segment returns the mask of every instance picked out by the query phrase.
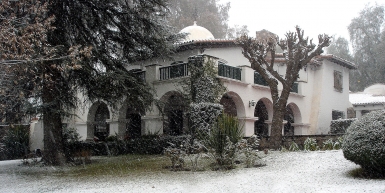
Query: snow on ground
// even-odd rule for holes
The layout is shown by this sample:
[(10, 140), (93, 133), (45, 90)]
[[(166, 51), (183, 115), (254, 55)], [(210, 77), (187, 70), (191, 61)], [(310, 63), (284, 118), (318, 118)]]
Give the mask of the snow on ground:
[[(273, 152), (268, 154), (263, 160), (267, 165), (263, 167), (255, 168), (240, 168), (229, 171), (182, 172), (169, 172), (145, 174), (137, 177), (111, 178), (112, 177), (105, 178), (101, 177), (93, 179), (80, 179), (68, 177), (62, 177), (50, 175), (50, 171), (55, 170), (55, 168), (34, 168), (39, 170), (39, 175), (33, 174), (34, 167), (18, 166), (21, 162), (20, 160), (6, 161), (0, 161), (0, 192), (4, 193), (11, 192), (130, 192), (208, 192), (212, 193), (221, 192), (262, 192), (266, 193), (271, 192), (357, 192), (385, 192), (385, 180), (370, 180), (353, 178), (348, 176), (348, 172), (360, 167), (344, 158), (341, 150), (338, 151), (294, 152)], [(41, 170), (46, 170), (45, 174)]]

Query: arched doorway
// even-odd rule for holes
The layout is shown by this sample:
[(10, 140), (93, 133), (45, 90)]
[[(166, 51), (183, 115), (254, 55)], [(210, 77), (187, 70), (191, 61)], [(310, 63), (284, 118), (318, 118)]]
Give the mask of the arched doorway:
[(98, 138), (99, 140), (104, 141), (109, 134), (109, 125), (106, 120), (110, 118), (110, 114), (107, 105), (104, 103), (100, 103), (97, 108), (95, 113), (94, 120), (94, 136)]
[(137, 111), (131, 108), (127, 108), (126, 117), (126, 130), (125, 128), (126, 133), (126, 137), (131, 138), (137, 138), (141, 136), (142, 132), (142, 125), (141, 114)]
[(286, 107), (286, 111), (284, 116), (284, 120), (288, 122), (284, 125), (284, 136), (293, 136), (294, 134), (294, 126), (291, 125), (295, 122), (294, 114), (292, 109), (289, 105)]
[(224, 110), (224, 114), (225, 113), (232, 116), (236, 117), (237, 115), (237, 110), (236, 105), (234, 101), (230, 95), (226, 93), (227, 94), (224, 94), (220, 101), (220, 104), (223, 105)]
[(164, 106), (165, 122), (164, 120), (163, 130), (164, 134), (172, 135), (175, 136), (180, 135), (184, 133), (184, 128), (185, 118), (184, 114), (186, 107), (186, 103), (183, 97), (180, 93), (176, 92), (170, 92), (172, 93), (167, 93), (169, 94)]
[(264, 122), (267, 121), (269, 119), (268, 114), (267, 108), (262, 100), (259, 100), (256, 105), (254, 113), (254, 117), (258, 117), (258, 120), (254, 122), (254, 133), (260, 137), (264, 137), (268, 136), (268, 124)]

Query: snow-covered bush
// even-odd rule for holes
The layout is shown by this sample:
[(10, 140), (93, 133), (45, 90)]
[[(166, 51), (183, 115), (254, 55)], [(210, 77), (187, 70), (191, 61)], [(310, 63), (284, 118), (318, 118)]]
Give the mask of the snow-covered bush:
[(317, 144), (316, 139), (312, 138), (307, 138), (304, 142), (304, 150), (307, 151), (314, 151), (319, 150), (319, 148)]
[(187, 82), (184, 82), (184, 93), (186, 94), (186, 98), (190, 100), (190, 107), (189, 111), (190, 119), (190, 128), (194, 131), (191, 133), (195, 133), (195, 131), (205, 131), (207, 132), (214, 123), (219, 115), (222, 113), (223, 107), (218, 103), (220, 96), (225, 92), (225, 88), (220, 80), (217, 76), (217, 72), (214, 60), (206, 56), (200, 55), (189, 57), (189, 61), (188, 66), (190, 74), (190, 79), (187, 79)]
[(255, 163), (257, 159), (260, 159), (259, 155), (257, 154), (258, 152), (259, 141), (258, 136), (254, 135), (253, 134), (250, 138), (246, 139), (242, 139), (237, 145), (239, 153), (243, 153), (245, 157), (245, 159), (246, 167), (250, 168), (256, 165), (256, 163)]
[(222, 113), (223, 109), (223, 106), (217, 103), (192, 103), (190, 106), (190, 127), (199, 132), (202, 131), (209, 131), (212, 126), (216, 121), (218, 116)]
[(322, 149), (325, 150), (333, 150), (334, 148), (334, 143), (332, 139), (329, 139), (323, 142), (323, 146)]
[(364, 170), (371, 174), (376, 175), (385, 176), (385, 110), (375, 111), (369, 113), (353, 123), (347, 130), (344, 136), (342, 147), (345, 158), (355, 163), (360, 165)]
[(292, 141), (289, 147), (289, 151), (299, 151), (300, 149), (298, 145), (298, 144), (293, 141)]
[(344, 119), (332, 120), (330, 126), (330, 133), (335, 134), (345, 133), (346, 129), (351, 125), (351, 123), (358, 119), (354, 118), (350, 118), (352, 119)]

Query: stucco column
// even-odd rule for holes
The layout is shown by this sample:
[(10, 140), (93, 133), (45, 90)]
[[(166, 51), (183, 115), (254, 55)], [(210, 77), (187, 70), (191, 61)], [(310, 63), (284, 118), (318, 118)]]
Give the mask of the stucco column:
[(239, 126), (242, 127), (243, 127), (243, 131), (244, 137), (252, 137), (250, 136), (254, 135), (254, 126), (255, 128), (254, 122), (258, 120), (258, 117), (242, 117), (244, 118), (239, 118)]
[(268, 136), (271, 136), (271, 131), (272, 121), (266, 120), (265, 122), (268, 126)]
[(241, 81), (247, 83), (254, 84), (254, 71), (250, 66), (244, 65), (239, 67), (242, 69), (241, 74)]
[(87, 121), (87, 134), (86, 141), (93, 141), (94, 139), (94, 127), (95, 125), (93, 121)]
[(360, 110), (356, 110), (356, 118), (358, 119), (362, 117), (362, 111)]
[(142, 129), (141, 133), (142, 135), (151, 134), (163, 134), (163, 123), (162, 118), (161, 116), (153, 115), (144, 115), (146, 116), (142, 116)]
[(159, 67), (162, 65), (156, 64), (152, 64), (147, 66), (146, 67), (146, 74), (145, 78), (147, 83), (152, 85), (154, 81), (159, 80)]
[(119, 130), (118, 127), (119, 129), (118, 125), (119, 127), (118, 122), (119, 124), (118, 120), (114, 120), (108, 119), (106, 121), (108, 125), (109, 123), (109, 136), (117, 135), (118, 138), (119, 136)]

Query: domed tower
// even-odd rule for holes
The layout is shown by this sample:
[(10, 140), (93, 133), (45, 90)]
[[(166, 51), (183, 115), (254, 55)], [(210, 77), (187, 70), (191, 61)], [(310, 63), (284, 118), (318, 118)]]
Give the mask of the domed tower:
[(186, 27), (179, 32), (182, 33), (186, 33), (187, 35), (185, 38), (182, 42), (186, 42), (198, 40), (211, 40), (215, 39), (213, 35), (210, 31), (203, 27), (197, 25), (195, 20), (194, 25)]

